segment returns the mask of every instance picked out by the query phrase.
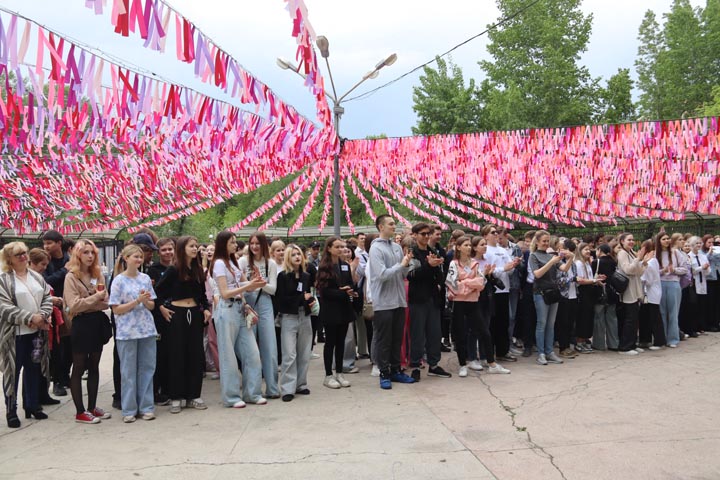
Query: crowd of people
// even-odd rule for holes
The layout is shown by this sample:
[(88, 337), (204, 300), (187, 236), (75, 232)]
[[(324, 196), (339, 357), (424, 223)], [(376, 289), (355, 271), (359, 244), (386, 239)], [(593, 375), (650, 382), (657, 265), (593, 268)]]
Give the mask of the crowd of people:
[[(632, 233), (563, 238), (538, 229), (516, 239), (510, 232), (490, 223), (474, 234), (455, 229), (444, 247), (440, 226), (419, 222), (400, 234), (391, 215), (380, 215), (376, 221), (377, 232), (359, 234), (346, 240), (335, 236), (305, 247), (254, 233), (245, 244), (229, 231), (220, 232), (212, 245), (201, 245), (195, 237), (159, 238), (148, 228), (135, 235), (124, 247), (112, 271), (105, 271), (92, 240), (70, 241), (54, 230), (43, 234), (43, 248), (29, 249), (22, 241), (5, 244), (0, 254), (0, 359), (9, 428), (20, 427), (17, 411), (20, 374), (25, 418), (47, 419), (42, 405), (56, 404), (70, 390), (78, 422), (92, 424), (111, 418), (111, 412), (98, 406), (99, 362), (105, 345), (113, 338), (113, 407), (120, 410), (124, 423), (155, 419), (155, 406), (167, 406), (174, 415), (186, 408), (208, 409), (202, 397), (203, 378), (220, 379), (221, 402), (228, 409), (267, 404), (272, 398), (288, 402), (311, 393), (307, 373), (316, 343), (323, 343), (324, 386), (333, 390), (352, 386), (348, 377), (361, 371), (355, 362), (368, 358), (381, 389), (391, 390), (394, 383), (412, 384), (426, 377), (453, 377), (441, 364), (442, 353), (455, 351), (458, 377), (466, 377), (469, 370), (509, 375), (509, 364), (534, 355), (536, 365), (558, 364), (597, 351), (611, 350), (627, 357), (678, 346), (682, 341), (720, 330), (720, 237), (661, 232), (637, 245)], [(87, 403), (83, 394), (83, 377), (86, 381)]]

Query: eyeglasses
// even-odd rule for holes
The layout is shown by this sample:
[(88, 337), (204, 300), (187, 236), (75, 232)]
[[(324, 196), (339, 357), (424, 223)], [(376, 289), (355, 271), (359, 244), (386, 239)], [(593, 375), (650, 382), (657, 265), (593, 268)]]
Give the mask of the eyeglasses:
[(23, 251), (23, 252), (18, 253), (14, 255), (17, 258), (21, 258), (28, 255), (28, 253), (27, 251)]
[(498, 231), (491, 231), (488, 233), (494, 235), (498, 234)]
[(422, 231), (424, 232), (418, 232), (417, 236), (418, 235), (423, 236), (429, 236), (431, 233), (427, 231)]

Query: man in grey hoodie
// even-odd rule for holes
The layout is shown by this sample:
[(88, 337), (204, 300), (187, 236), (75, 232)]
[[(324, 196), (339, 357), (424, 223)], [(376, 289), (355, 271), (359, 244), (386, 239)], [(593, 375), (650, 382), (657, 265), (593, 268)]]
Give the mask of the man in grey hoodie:
[(373, 321), (374, 333), (377, 339), (377, 350), (376, 359), (380, 374), (380, 388), (392, 389), (392, 381), (402, 383), (414, 383), (413, 379), (400, 371), (401, 349), (405, 315), (407, 304), (404, 282), (409, 270), (412, 252), (404, 254), (400, 245), (393, 241), (395, 230), (395, 220), (388, 215), (379, 215), (376, 220), (375, 224), (380, 236), (372, 242), (369, 259), (371, 297), (373, 301), (374, 317)]

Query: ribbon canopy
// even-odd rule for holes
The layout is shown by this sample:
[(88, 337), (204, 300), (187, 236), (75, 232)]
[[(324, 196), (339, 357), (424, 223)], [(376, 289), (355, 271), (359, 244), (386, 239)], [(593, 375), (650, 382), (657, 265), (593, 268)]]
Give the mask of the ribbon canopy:
[[(74, 43), (29, 21), (0, 13), (0, 226), (21, 232), (55, 229), (65, 232), (155, 226), (199, 212), (268, 183), (305, 170), (286, 187), (231, 228), (235, 231), (257, 221), (264, 230), (287, 216), (305, 201), (289, 232), (301, 227), (322, 196), (321, 233), (327, 225), (334, 187), (332, 158), (338, 145), (313, 44), (315, 37), (303, 0), (285, 0), (297, 46), (296, 58), (316, 103), (316, 123), (299, 114), (192, 23), (161, 0), (113, 0), (106, 11), (107, 0), (86, 0), (86, 7), (110, 19), (109, 26), (122, 37), (139, 36), (145, 47), (160, 52), (173, 51), (179, 61), (191, 65), (194, 76), (231, 96), (230, 104), (173, 83), (149, 78), (81, 48)], [(353, 232), (351, 197), (355, 196), (373, 220), (379, 206), (406, 225), (412, 224), (409, 215), (449, 228), (448, 221), (479, 231), (481, 220), (513, 229), (518, 223), (546, 229), (549, 221), (582, 227), (587, 222), (614, 223), (620, 217), (682, 220), (686, 213), (720, 214), (720, 133), (717, 116), (697, 119), (368, 140), (346, 141), (342, 152), (338, 190), (347, 223)], [(28, 58), (31, 42), (37, 50)]]

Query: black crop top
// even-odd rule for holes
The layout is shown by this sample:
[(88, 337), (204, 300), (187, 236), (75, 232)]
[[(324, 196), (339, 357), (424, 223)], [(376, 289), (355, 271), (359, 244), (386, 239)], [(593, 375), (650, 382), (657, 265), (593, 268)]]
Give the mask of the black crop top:
[(192, 280), (181, 281), (178, 276), (178, 272), (174, 265), (171, 265), (159, 281), (154, 287), (158, 301), (158, 305), (163, 305), (168, 302), (190, 298), (194, 299), (199, 306), (204, 310), (210, 310), (210, 306), (206, 294), (205, 284)]

